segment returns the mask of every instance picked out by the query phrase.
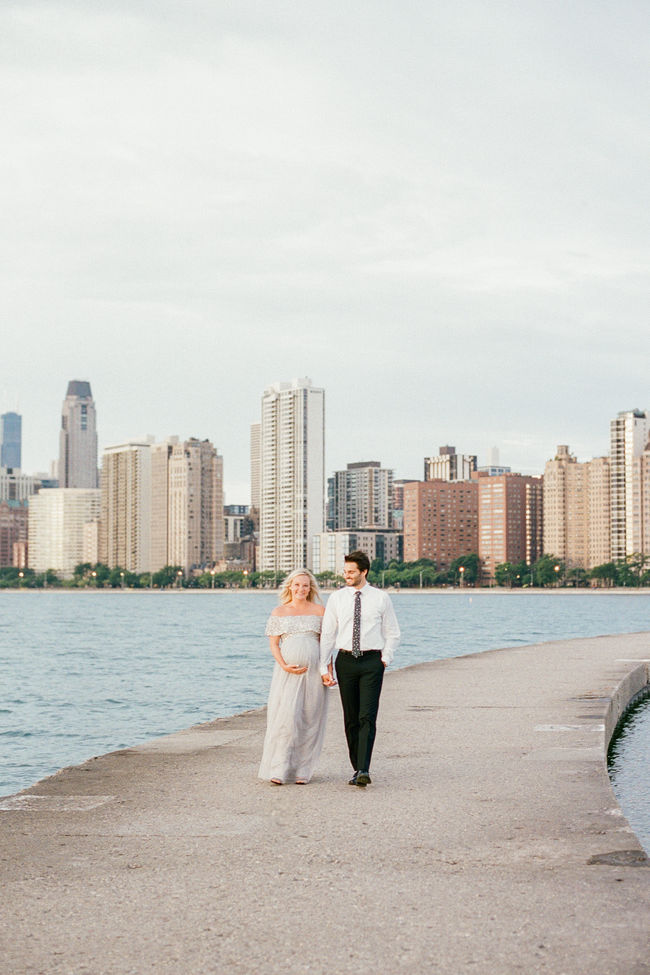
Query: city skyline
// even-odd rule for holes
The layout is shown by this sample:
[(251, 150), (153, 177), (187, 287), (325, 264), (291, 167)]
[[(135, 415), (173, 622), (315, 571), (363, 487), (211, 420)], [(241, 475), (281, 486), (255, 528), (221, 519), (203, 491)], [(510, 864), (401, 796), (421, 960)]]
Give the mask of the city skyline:
[[(626, 407), (617, 410), (609, 417), (604, 418), (600, 438), (606, 443), (601, 453), (587, 454), (580, 451), (570, 430), (563, 441), (557, 436), (538, 469), (518, 467), (515, 463), (507, 464), (516, 472), (531, 476), (543, 475), (546, 463), (555, 456), (557, 446), (562, 442), (571, 444), (571, 451), (580, 462), (610, 455), (610, 422), (623, 413), (638, 409), (650, 413), (650, 408), (644, 406)], [(250, 446), (251, 424), (242, 426), (241, 432), (245, 440), (245, 459), (248, 467), (243, 477), (236, 482), (228, 479), (228, 459), (217, 439), (216, 443), (224, 462), (224, 494), (227, 504), (250, 504), (251, 466)], [(98, 461), (100, 469), (104, 453), (122, 442), (135, 441), (148, 438), (157, 443), (179, 436), (176, 431), (168, 434), (149, 433), (140, 437), (132, 433), (113, 443), (104, 442), (101, 436), (103, 417), (97, 408), (98, 447)], [(422, 464), (430, 457), (417, 457), (410, 451), (412, 474), (403, 472), (389, 461), (384, 465), (393, 471), (397, 480), (422, 480)], [(509, 461), (497, 443), (486, 447), (484, 452), (477, 451), (478, 465), (490, 463), (490, 453), (495, 447), (499, 451), (501, 464)], [(51, 463), (58, 461), (55, 454), (45, 466), (28, 468), (24, 463), (21, 469), (24, 474), (49, 473)], [(201, 432), (180, 433), (181, 439), (195, 437), (199, 439), (212, 439)], [(325, 433), (325, 455), (328, 456), (328, 425), (326, 416)], [(30, 452), (23, 433), (22, 449), (23, 457)], [(353, 447), (358, 457), (370, 454), (361, 447)], [(325, 460), (326, 478), (336, 472)], [(239, 492), (236, 497), (229, 492), (229, 484), (235, 484)], [(386, 453), (388, 447), (379, 445), (376, 452)], [(432, 444), (428, 453), (437, 452), (439, 448)], [(349, 458), (341, 463), (341, 468), (346, 467), (350, 462)], [(61, 423), (61, 409), (59, 400), (58, 422)], [(447, 430), (447, 443), (454, 439)], [(441, 431), (441, 440), (445, 438), (445, 431)], [(469, 449), (477, 449), (470, 442)], [(89, 380), (76, 380), (87, 384)], [(463, 450), (458, 449), (457, 454), (463, 454)], [(67, 381), (64, 385), (69, 386), (71, 381)], [(405, 449), (408, 454), (408, 441)], [(445, 446), (444, 450), (451, 449)]]
[(426, 5), (389, 0), (381, 5), (255, 3), (233, 5), (112, 0), (97, 6), (10, 0), (1, 8), (0, 104), (5, 122), (2, 194), (3, 367), (0, 371), (0, 412), (17, 409), (23, 416), (23, 469), (46, 471), (57, 455), (59, 405), (70, 377), (91, 381), (99, 418), (100, 448), (148, 435), (209, 438), (222, 452), (228, 502), (248, 500), (248, 429), (259, 413), (259, 391), (270, 383), (307, 375), (328, 393), (326, 471), (342, 469), (355, 457), (379, 457), (401, 477), (420, 477), (421, 460), (447, 441), (482, 460), (497, 445), (503, 463), (526, 474), (539, 474), (558, 443), (569, 443), (581, 459), (608, 453), (608, 420), (620, 411), (648, 407), (647, 268), (645, 93), (648, 36), (645, 5), (629, 0), (612, 7), (579, 0), (569, 7), (536, 0), (490, 6), (476, 0)]

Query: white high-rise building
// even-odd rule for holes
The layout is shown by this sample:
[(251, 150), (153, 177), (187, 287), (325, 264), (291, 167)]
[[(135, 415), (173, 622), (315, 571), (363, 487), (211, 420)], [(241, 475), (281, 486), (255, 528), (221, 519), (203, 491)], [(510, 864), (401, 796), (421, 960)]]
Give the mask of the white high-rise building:
[(23, 474), (19, 471), (15, 469), (0, 468), (0, 501), (5, 500), (26, 502), (29, 497), (34, 494), (38, 487), (37, 479), (31, 475)]
[(260, 503), (261, 479), (261, 425), (259, 422), (251, 425), (250, 432), (250, 460), (251, 482), (251, 498), (250, 507), (254, 509), (259, 514)]
[(477, 455), (458, 455), (454, 446), (447, 445), (439, 447), (439, 454), (424, 458), (424, 480), (462, 481), (471, 479), (473, 472), (477, 470)]
[(344, 530), (321, 532), (313, 537), (312, 571), (316, 574), (331, 572), (337, 575), (342, 575), (345, 557), (349, 552), (361, 550), (367, 555), (371, 563), (378, 558), (386, 565), (393, 560), (402, 561), (402, 534), (395, 530), (377, 530), (372, 529), (354, 531)]
[(312, 567), (312, 537), (324, 530), (325, 476), (324, 452), (325, 432), (325, 389), (314, 387), (308, 377), (270, 385), (264, 392), (262, 400), (261, 439), (260, 561), (260, 570), (287, 572), (299, 567)]
[(98, 522), (100, 516), (101, 494), (100, 489), (72, 489), (57, 488), (41, 490), (29, 498), (28, 565), (37, 572), (44, 572), (51, 568), (65, 577), (72, 577), (76, 565), (89, 560), (87, 545), (88, 531), (85, 526)]
[(378, 461), (349, 463), (346, 470), (336, 471), (331, 479), (332, 483), (332, 527), (334, 531), (352, 529), (391, 529), (393, 470), (383, 469)]
[(60, 488), (98, 488), (96, 412), (89, 381), (70, 381), (62, 409), (58, 474)]
[(112, 568), (119, 567), (135, 574), (151, 571), (151, 441), (131, 441), (125, 444), (108, 447), (103, 456), (101, 479), (101, 526), (99, 542), (100, 561)]
[(646, 448), (650, 431), (650, 416), (647, 412), (636, 409), (620, 412), (610, 425), (611, 545), (611, 556), (614, 561), (642, 551), (641, 520), (638, 492), (635, 488), (635, 466)]

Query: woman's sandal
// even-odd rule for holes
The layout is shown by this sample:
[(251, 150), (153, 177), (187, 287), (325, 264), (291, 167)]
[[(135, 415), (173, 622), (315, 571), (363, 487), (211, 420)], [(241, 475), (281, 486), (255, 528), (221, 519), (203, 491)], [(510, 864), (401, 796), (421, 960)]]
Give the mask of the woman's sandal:
[(298, 785), (304, 785), (308, 784), (307, 781), (308, 780), (300, 779), (296, 779), (295, 784)]
[(270, 780), (270, 784), (275, 786), (279, 786), (284, 785), (282, 781), (278, 779), (273, 778)]

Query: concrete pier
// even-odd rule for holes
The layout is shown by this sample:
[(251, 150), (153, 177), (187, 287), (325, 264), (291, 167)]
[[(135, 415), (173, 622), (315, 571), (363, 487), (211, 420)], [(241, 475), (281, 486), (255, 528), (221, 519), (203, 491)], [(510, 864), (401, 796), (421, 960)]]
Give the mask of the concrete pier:
[(650, 633), (562, 642), (477, 654), (389, 672), (384, 688), (371, 787), (351, 788), (337, 691), (333, 691), (326, 746), (317, 775), (310, 785), (274, 788), (256, 778), (265, 724), (265, 712), (252, 712), (204, 725), (67, 769), (12, 798), (0, 800), (0, 955), (5, 975), (141, 975), (308, 973), (330, 975), (408, 972), (571, 975), (647, 975), (650, 971), (650, 871), (647, 858), (614, 798), (606, 771), (605, 747), (621, 710), (650, 679)]

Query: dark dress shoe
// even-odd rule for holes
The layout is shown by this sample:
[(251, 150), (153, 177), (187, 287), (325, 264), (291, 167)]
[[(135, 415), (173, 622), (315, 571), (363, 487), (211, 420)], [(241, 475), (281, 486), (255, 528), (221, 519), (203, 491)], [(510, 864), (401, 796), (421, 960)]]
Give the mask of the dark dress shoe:
[(355, 771), (352, 777), (347, 784), (352, 785), (357, 785), (357, 779), (359, 772)]
[(371, 784), (371, 779), (369, 773), (361, 771), (356, 774), (355, 778), (356, 780), (354, 784), (360, 787), (364, 787), (369, 784)]

